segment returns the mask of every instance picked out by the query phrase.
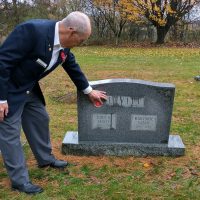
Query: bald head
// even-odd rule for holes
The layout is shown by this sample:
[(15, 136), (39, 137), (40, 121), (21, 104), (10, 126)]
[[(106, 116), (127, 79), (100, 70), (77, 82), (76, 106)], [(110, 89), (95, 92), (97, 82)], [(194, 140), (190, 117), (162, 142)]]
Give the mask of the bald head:
[(65, 27), (72, 28), (77, 31), (77, 33), (81, 35), (84, 34), (89, 34), (90, 36), (91, 32), (91, 23), (89, 17), (85, 14), (81, 12), (77, 11), (70, 13), (68, 16), (61, 21), (65, 26)]
[(62, 47), (71, 48), (78, 46), (83, 42), (88, 39), (91, 34), (91, 25), (89, 17), (85, 14), (81, 12), (76, 11), (71, 13), (68, 16), (61, 21), (59, 23), (59, 36), (60, 42)]

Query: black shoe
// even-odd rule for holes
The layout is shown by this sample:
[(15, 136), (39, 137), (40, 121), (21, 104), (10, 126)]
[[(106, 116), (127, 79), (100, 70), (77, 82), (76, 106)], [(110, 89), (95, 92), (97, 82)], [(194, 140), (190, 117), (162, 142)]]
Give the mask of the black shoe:
[(20, 191), (18, 192), (23, 192), (29, 194), (35, 194), (43, 192), (43, 189), (40, 187), (36, 185), (34, 185), (30, 182), (27, 183), (22, 185), (12, 185), (12, 189), (15, 190)]
[(200, 75), (196, 76), (193, 78), (197, 81), (200, 81)]
[(39, 168), (42, 168), (50, 166), (50, 167), (63, 169), (64, 168), (69, 164), (65, 161), (59, 160), (55, 160), (55, 161), (49, 164), (43, 165), (38, 165)]

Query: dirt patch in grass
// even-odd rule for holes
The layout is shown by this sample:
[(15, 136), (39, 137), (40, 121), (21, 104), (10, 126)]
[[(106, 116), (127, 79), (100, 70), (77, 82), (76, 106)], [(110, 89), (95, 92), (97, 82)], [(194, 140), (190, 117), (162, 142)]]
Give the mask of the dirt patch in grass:
[(61, 103), (63, 103), (72, 104), (77, 102), (77, 96), (75, 91), (71, 91), (73, 92), (67, 92), (67, 93), (63, 95), (51, 96), (49, 97), (51, 98), (55, 101)]
[(142, 162), (140, 163), (150, 162), (153, 160), (157, 159), (155, 158), (144, 158), (126, 157), (119, 157), (101, 156), (79, 156), (67, 155), (63, 155), (61, 152), (61, 141), (57, 142), (54, 142), (53, 145), (53, 154), (59, 159), (66, 160), (70, 163), (80, 166), (88, 165), (92, 165), (98, 168), (105, 166), (112, 166), (119, 167), (123, 168), (132, 165), (134, 165), (134, 162)]
[(10, 182), (8, 178), (1, 178), (0, 186), (7, 188), (11, 187), (10, 186)]

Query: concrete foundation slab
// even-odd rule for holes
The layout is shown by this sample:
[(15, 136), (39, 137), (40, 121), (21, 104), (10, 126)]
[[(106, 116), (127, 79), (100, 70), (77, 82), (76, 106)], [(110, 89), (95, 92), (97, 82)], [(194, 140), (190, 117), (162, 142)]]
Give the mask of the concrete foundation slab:
[(97, 155), (120, 156), (170, 156), (174, 157), (183, 156), (185, 152), (185, 147), (180, 136), (178, 135), (171, 135), (170, 134), (169, 139), (167, 144), (155, 144), (149, 143), (151, 144), (137, 143), (120, 143), (112, 142), (114, 143), (108, 142), (93, 142), (83, 141), (79, 142), (78, 139), (78, 132), (69, 131), (66, 134), (62, 144), (62, 153), (64, 154), (79, 155), (89, 155), (87, 156), (93, 155), (97, 156)]

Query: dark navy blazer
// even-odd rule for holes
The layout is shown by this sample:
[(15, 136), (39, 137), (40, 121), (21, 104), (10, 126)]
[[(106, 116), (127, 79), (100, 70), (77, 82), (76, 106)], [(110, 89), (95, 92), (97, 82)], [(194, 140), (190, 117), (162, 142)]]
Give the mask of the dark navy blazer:
[[(44, 104), (45, 104), (44, 98), (38, 83), (39, 80), (47, 75), (52, 71), (60, 64), (62, 63), (62, 59), (59, 57), (57, 61), (51, 69), (46, 72), (44, 67), (37, 62), (38, 58), (39, 59), (46, 63), (48, 67), (52, 56), (54, 40), (55, 28), (56, 21), (48, 20), (39, 20), (31, 20), (21, 24), (19, 24), (7, 38), (0, 48), (0, 100), (7, 100), (9, 107), (9, 116), (16, 112), (17, 108), (24, 103), (27, 97), (27, 91), (33, 91), (40, 97)], [(76, 63), (74, 55), (70, 51), (67, 47), (64, 51), (67, 56), (66, 61), (62, 65), (64, 69), (68, 74), (76, 86), (78, 90), (83, 90), (87, 88), (89, 84), (85, 76), (81, 70), (79, 65)]]

